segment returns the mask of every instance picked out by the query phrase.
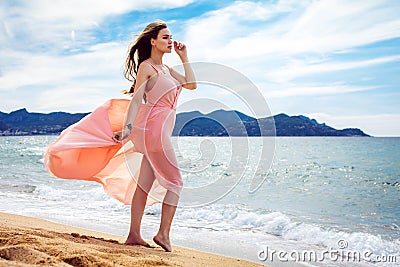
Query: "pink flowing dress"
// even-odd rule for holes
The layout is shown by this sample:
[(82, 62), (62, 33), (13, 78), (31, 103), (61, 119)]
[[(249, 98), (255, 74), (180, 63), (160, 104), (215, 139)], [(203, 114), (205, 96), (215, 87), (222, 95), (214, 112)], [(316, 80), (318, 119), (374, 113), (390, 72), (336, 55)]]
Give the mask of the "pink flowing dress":
[(170, 190), (179, 196), (183, 185), (181, 175), (171, 140), (172, 132), (175, 124), (177, 100), (182, 88), (172, 76), (169, 71), (163, 72), (152, 65), (157, 72), (157, 79), (153, 87), (145, 92), (147, 102), (141, 104), (133, 123), (131, 135), (122, 144), (112, 141), (113, 133), (122, 129), (127, 110), (130, 102), (128, 99), (111, 99), (78, 122), (70, 126), (62, 132), (55, 142), (49, 145), (44, 155), (44, 163), (47, 171), (54, 176), (61, 178), (95, 181), (103, 185), (104, 190), (111, 196), (126, 204), (130, 204), (137, 185), (140, 172), (140, 167), (143, 157), (147, 158), (154, 172), (155, 180), (148, 195), (147, 206), (158, 202), (162, 202), (167, 191)]

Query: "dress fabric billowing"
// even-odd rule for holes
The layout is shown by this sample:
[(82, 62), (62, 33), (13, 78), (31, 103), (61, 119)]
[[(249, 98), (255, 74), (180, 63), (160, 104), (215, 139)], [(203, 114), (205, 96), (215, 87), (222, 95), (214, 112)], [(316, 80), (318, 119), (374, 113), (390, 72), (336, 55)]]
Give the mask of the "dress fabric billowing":
[(179, 196), (183, 185), (171, 139), (172, 132), (175, 124), (177, 100), (182, 88), (172, 76), (169, 71), (163, 72), (152, 65), (157, 72), (157, 79), (153, 87), (145, 92), (147, 101), (141, 105), (134, 120), (131, 135), (121, 144), (116, 143), (112, 140), (113, 132), (121, 130), (129, 103), (129, 99), (111, 99), (78, 122), (70, 126), (62, 132), (55, 142), (49, 145), (44, 156), (44, 162), (47, 172), (59, 178), (95, 181), (101, 183), (108, 194), (126, 204), (130, 204), (137, 185), (142, 157), (146, 157), (151, 165), (156, 178), (150, 190), (146, 205), (150, 205), (162, 201), (168, 189)]

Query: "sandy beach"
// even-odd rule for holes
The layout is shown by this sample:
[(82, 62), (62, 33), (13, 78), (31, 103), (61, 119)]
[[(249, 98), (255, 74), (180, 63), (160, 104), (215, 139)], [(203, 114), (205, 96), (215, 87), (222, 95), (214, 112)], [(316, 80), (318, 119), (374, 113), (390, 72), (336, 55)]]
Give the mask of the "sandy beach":
[[(172, 253), (166, 253), (160, 247), (148, 248), (137, 246), (123, 246), (124, 237), (111, 235), (69, 226), (35, 218), (5, 213), (0, 213), (0, 266), (30, 266), (34, 265), (49, 266), (262, 266), (255, 263), (246, 261), (174, 246)], [(156, 246), (152, 241), (148, 243)]]

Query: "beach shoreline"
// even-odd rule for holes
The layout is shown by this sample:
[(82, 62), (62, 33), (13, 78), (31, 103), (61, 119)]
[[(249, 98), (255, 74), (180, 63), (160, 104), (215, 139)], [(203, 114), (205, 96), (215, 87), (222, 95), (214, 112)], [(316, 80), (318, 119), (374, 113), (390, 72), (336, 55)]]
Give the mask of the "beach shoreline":
[[(263, 266), (256, 263), (215, 254), (174, 246), (172, 253), (166, 253), (160, 247), (148, 248), (137, 246), (123, 246), (124, 237), (61, 224), (41, 219), (30, 217), (0, 212), (0, 266), (29, 266), (33, 265), (70, 266), (89, 266), (93, 265), (104, 266), (185, 266)], [(153, 242), (149, 244), (156, 246)]]
[[(399, 165), (393, 163), (393, 158), (399, 158), (399, 139), (387, 138), (339, 138), (302, 138), (277, 138), (276, 159), (271, 171), (259, 170), (254, 177), (252, 173), (242, 174), (242, 166), (257, 166), (256, 153), (249, 153), (259, 147), (258, 141), (251, 142), (248, 149), (239, 148), (237, 169), (227, 171), (231, 159), (229, 139), (216, 138), (212, 140), (218, 148), (216, 159), (196, 161), (200, 150), (196, 150), (203, 142), (202, 138), (181, 138), (181, 152), (186, 158), (179, 158), (184, 170), (196, 170), (205, 167), (204, 172), (187, 174), (184, 185), (189, 188), (207, 185), (217, 177), (228, 177), (233, 183), (244, 175), (228, 194), (208, 205), (191, 207), (181, 206), (176, 212), (171, 230), (171, 239), (173, 246), (222, 255), (272, 267), (289, 266), (318, 266), (329, 267), (346, 266), (346, 256), (337, 261), (326, 259), (321, 261), (301, 259), (301, 253), (313, 252), (320, 258), (326, 250), (338, 249), (339, 240), (348, 244), (345, 251), (370, 252), (374, 255), (399, 255), (399, 233), (397, 219), (400, 215), (396, 205), (398, 197), (398, 182), (393, 174), (400, 173)], [(53, 141), (53, 137), (31, 137), (27, 138), (2, 138), (1, 149), (2, 172), (0, 176), (0, 192), (1, 212), (23, 215), (119, 236), (123, 242), (129, 231), (130, 207), (108, 196), (100, 184), (83, 181), (68, 180), (51, 177), (43, 168), (43, 154), (48, 144)], [(145, 208), (141, 229), (142, 237), (149, 241), (158, 230), (163, 206), (159, 203)], [(265, 179), (265, 183), (253, 194), (249, 194), (250, 179)], [(300, 256), (294, 260), (280, 259), (275, 252), (298, 252)], [(217, 187), (205, 192), (204, 197), (210, 199), (218, 196)], [(356, 266), (378, 266), (378, 264), (362, 260)], [(333, 160), (325, 155), (336, 155)], [(259, 254), (268, 249), (269, 253)], [(247, 153), (248, 157), (241, 157)]]

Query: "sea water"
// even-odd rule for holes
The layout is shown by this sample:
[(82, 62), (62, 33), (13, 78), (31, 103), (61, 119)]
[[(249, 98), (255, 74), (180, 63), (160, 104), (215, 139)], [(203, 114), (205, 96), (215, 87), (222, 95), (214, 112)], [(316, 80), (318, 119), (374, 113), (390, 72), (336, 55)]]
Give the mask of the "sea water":
[[(310, 266), (398, 266), (400, 262), (400, 138), (282, 137), (273, 138), (274, 146), (268, 147), (268, 156), (260, 154), (264, 139), (273, 137), (174, 137), (174, 144), (184, 180), (184, 186), (181, 205), (177, 209), (171, 232), (172, 244), (249, 260), (270, 266), (287, 266), (294, 263)], [(0, 211), (42, 218), (74, 226), (120, 235), (127, 235), (130, 221), (130, 208), (105, 194), (100, 184), (93, 182), (58, 179), (49, 175), (43, 166), (43, 155), (47, 145), (55, 140), (57, 136), (27, 136), (23, 137), (0, 137)], [(142, 225), (142, 236), (149, 241), (157, 230), (161, 212), (161, 204), (146, 207)], [(220, 187), (218, 181), (223, 181), (230, 187)], [(253, 187), (249, 186), (254, 179), (257, 183)]]

